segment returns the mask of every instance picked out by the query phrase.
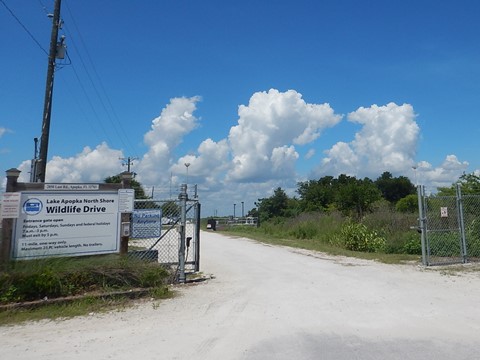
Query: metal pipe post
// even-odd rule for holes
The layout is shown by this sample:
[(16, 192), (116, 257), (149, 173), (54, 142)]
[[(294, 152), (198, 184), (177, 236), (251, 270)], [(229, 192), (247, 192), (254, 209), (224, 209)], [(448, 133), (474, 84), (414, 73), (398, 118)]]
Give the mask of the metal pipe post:
[(185, 253), (186, 241), (185, 237), (186, 219), (186, 212), (187, 190), (187, 185), (182, 183), (179, 197), (181, 209), (181, 222), (179, 230), (180, 235), (179, 258), (179, 275), (178, 280), (181, 284), (186, 282), (185, 267)]

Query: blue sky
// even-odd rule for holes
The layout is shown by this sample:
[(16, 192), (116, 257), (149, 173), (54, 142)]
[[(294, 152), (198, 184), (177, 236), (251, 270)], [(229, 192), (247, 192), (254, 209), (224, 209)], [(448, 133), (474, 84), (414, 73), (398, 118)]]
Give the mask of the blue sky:
[[(123, 1), (62, 1), (63, 30), (71, 63), (56, 71), (47, 174), (47, 182), (91, 182), (125, 170), (118, 157), (139, 158), (132, 164), (138, 180), (162, 198), (186, 179), (185, 163), (189, 162), (189, 183), (198, 183), (205, 215), (233, 213), (233, 203), (244, 201), (248, 210), (258, 198), (269, 196), (278, 185), (293, 195), (297, 182), (342, 173), (375, 179), (385, 170), (431, 187), (451, 184), (464, 172), (479, 172), (480, 129), (477, 118), (480, 95), (480, 23), (480, 2), (471, 0), (447, 1), (346, 0), (316, 1)], [(53, 0), (0, 0), (1, 83), (0, 88), (0, 163), (4, 170), (17, 166), (28, 180), (28, 162), (33, 154), (33, 137), (40, 137), (46, 74), (51, 22), (45, 14), (53, 11)]]

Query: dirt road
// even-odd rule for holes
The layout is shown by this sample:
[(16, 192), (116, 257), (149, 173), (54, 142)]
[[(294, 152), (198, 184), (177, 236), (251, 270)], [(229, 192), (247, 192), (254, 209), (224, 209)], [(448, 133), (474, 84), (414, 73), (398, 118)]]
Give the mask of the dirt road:
[(475, 359), (480, 357), (480, 272), (453, 276), (415, 266), (394, 266), (344, 258), (335, 258), (309, 252), (264, 245), (245, 239), (235, 239), (203, 231), (201, 268), (204, 273), (213, 274), (215, 278), (204, 283), (179, 287), (181, 296), (160, 303), (146, 302), (128, 310), (61, 321), (44, 321), (17, 326), (0, 327), (0, 358), (5, 360), (22, 359), (48, 360), (63, 359), (117, 359), (325, 359)]

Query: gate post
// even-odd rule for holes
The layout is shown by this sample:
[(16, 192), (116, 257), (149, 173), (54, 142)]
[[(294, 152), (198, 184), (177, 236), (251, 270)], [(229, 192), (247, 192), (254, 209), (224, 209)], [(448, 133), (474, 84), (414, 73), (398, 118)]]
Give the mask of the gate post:
[(456, 194), (457, 206), (458, 216), (459, 228), (461, 236), (461, 252), (463, 264), (467, 262), (467, 255), (468, 257), (466, 242), (465, 228), (464, 219), (463, 200), (461, 190), (461, 186), (458, 182), (456, 185)]
[(418, 185), (417, 188), (418, 201), (419, 215), (419, 228), (421, 236), (422, 261), (423, 265), (426, 266), (428, 265), (426, 253), (426, 222), (425, 205), (424, 207), (425, 202), (424, 197), (425, 197), (424, 188), (422, 185)]
[(195, 232), (196, 239), (195, 244), (195, 270), (196, 272), (200, 271), (200, 230), (201, 214), (200, 216), (201, 208), (201, 204), (197, 201), (195, 204), (195, 225), (196, 223)]
[(181, 217), (180, 222), (181, 222), (179, 230), (180, 234), (179, 259), (179, 276), (178, 280), (181, 284), (186, 282), (185, 269), (185, 248), (186, 242), (185, 244), (186, 210), (186, 204), (188, 196), (187, 193), (187, 185), (182, 183), (179, 197), (181, 209)]
[[(14, 218), (6, 218), (2, 220), (2, 229), (0, 247), (0, 263), (6, 263), (10, 260), (11, 254), (13, 224)], [(19, 176), (21, 171), (15, 168), (12, 168), (6, 171), (7, 182), (6, 187), (6, 192), (15, 192)]]
[[(122, 187), (124, 189), (131, 189), (131, 183), (133, 176), (134, 175), (130, 172), (127, 171), (120, 174)], [(130, 235), (126, 235), (121, 232), (120, 243), (120, 255), (127, 255), (128, 253), (128, 246)], [(121, 224), (126, 223), (130, 223), (130, 219), (131, 215), (130, 213), (122, 213), (121, 216)]]

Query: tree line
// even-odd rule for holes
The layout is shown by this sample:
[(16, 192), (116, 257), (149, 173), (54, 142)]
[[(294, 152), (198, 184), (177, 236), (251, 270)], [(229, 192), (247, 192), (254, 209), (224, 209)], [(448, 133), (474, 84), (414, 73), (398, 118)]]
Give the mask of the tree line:
[[(301, 213), (338, 211), (345, 215), (359, 220), (366, 214), (370, 212), (378, 201), (383, 200), (387, 202), (398, 212), (411, 213), (418, 211), (418, 201), (415, 185), (405, 176), (394, 177), (390, 172), (385, 172), (375, 180), (367, 178), (359, 179), (354, 176), (350, 176), (343, 174), (336, 177), (326, 176), (316, 180), (311, 180), (297, 183), (296, 192), (299, 196), (289, 197), (281, 187), (276, 188), (272, 196), (260, 199), (255, 203), (256, 208), (251, 210), (248, 215), (258, 217), (262, 222), (276, 217), (294, 217)], [(457, 183), (461, 185), (463, 194), (480, 194), (480, 176), (475, 173), (464, 174), (458, 180), (449, 187), (438, 187), (436, 196), (455, 196)]]
[(354, 176), (342, 174), (337, 177), (326, 176), (316, 180), (311, 180), (297, 183), (297, 191), (298, 197), (289, 197), (281, 187), (276, 188), (272, 196), (260, 199), (255, 203), (256, 209), (249, 211), (249, 216), (258, 216), (261, 222), (277, 217), (292, 217), (304, 212), (328, 212), (336, 210), (345, 215), (360, 219), (367, 213), (372, 210), (373, 205), (382, 198), (394, 206), (402, 200), (411, 196), (415, 201), (399, 207), (405, 211), (416, 211), (416, 189), (408, 178), (404, 176), (395, 177), (389, 172), (385, 172), (375, 180), (367, 178), (359, 179)]

